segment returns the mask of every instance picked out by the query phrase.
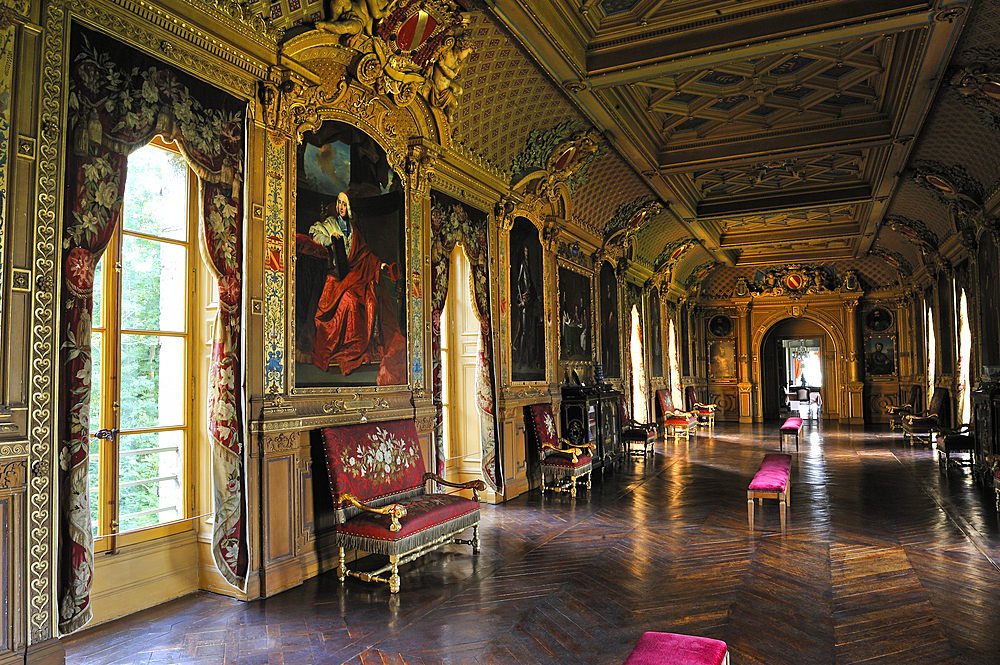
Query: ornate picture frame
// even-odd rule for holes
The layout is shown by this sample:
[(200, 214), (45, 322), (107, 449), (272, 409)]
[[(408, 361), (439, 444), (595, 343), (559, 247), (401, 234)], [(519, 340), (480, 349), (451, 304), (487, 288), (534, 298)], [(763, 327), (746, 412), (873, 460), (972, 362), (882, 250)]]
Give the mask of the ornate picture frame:
[(727, 338), (731, 336), (733, 331), (733, 322), (730, 316), (723, 314), (717, 314), (709, 318), (707, 325), (708, 332), (712, 337), (721, 338)]
[(865, 314), (864, 321), (866, 330), (873, 333), (884, 333), (893, 330), (895, 321), (892, 312), (887, 308), (880, 306), (876, 306), (871, 309)]
[(293, 356), (293, 391), (301, 392), (408, 384), (407, 301), (407, 234), (406, 193), (404, 184), (389, 164), (385, 148), (362, 130), (342, 121), (328, 120), (316, 131), (303, 133), (296, 160), (295, 270), (293, 288), (294, 316), (290, 338)]
[(659, 289), (653, 287), (647, 295), (647, 311), (649, 331), (650, 364), (649, 377), (664, 377), (663, 340), (663, 333), (662, 318)]
[(883, 335), (885, 336), (871, 336), (865, 339), (865, 371), (868, 376), (893, 376), (897, 374), (895, 336)]
[(559, 359), (567, 368), (573, 365), (589, 365), (593, 360), (594, 338), (593, 283), (591, 274), (570, 262), (559, 259), (557, 273), (557, 290), (559, 297)]
[(509, 281), (510, 290), (511, 378), (512, 382), (536, 382), (546, 380), (546, 338), (544, 322), (545, 304), (545, 289), (541, 243), (539, 229), (528, 219), (519, 215), (515, 220), (510, 232), (509, 247), (511, 259)]
[(601, 361), (603, 376), (607, 378), (621, 378), (622, 372), (620, 336), (619, 295), (618, 282), (612, 264), (606, 261), (601, 264), (599, 275), (599, 292), (601, 340)]
[(736, 368), (735, 345), (733, 341), (728, 339), (719, 339), (708, 343), (708, 370), (707, 375), (709, 379), (731, 379), (736, 377)]

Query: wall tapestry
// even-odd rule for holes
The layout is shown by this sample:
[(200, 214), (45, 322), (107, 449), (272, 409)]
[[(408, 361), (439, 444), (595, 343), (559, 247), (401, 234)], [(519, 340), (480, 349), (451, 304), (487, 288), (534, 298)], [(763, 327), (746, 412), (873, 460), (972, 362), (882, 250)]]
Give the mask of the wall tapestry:
[(515, 220), (511, 233), (509, 245), (511, 254), (510, 268), (511, 320), (511, 375), (513, 381), (543, 381), (545, 377), (545, 332), (543, 322), (544, 302), (542, 256), (542, 250), (536, 227), (527, 219), (520, 217)]
[(621, 378), (620, 342), (619, 331), (618, 283), (611, 263), (604, 262), (601, 267), (599, 279), (600, 289), (601, 343), (601, 360), (604, 377), (615, 378)]
[(71, 145), (68, 153), (62, 277), (65, 298), (60, 335), (60, 358), (63, 379), (60, 397), (60, 630), (65, 634), (86, 625), (92, 614), (93, 544), (88, 472), (91, 384), (91, 325), (95, 268), (121, 218), (128, 155), (161, 134), (168, 141), (176, 140), (189, 166), (198, 175), (203, 257), (219, 284), (219, 304), (209, 372), (208, 410), (215, 512), (212, 551), (218, 568), (228, 583), (244, 588), (248, 561), (246, 534), (245, 473), (242, 435), (240, 345), (242, 290), (242, 185), (245, 103), (96, 32), (72, 26), (68, 126)]
[(370, 137), (352, 125), (328, 120), (318, 131), (304, 133), (297, 157), (295, 316), (295, 387), (313, 387), (395, 385), (407, 383), (405, 264), (405, 199), (402, 185), (389, 166), (383, 149)]
[[(490, 292), (487, 213), (466, 206), (447, 195), (431, 191), (431, 228), (433, 240), (431, 250), (432, 391), (435, 408), (435, 467), (438, 474), (443, 476), (445, 468), (444, 429), (442, 398), (441, 316), (450, 286), (449, 280), (450, 260), (457, 244), (462, 243), (470, 263), (475, 312), (480, 323), (480, 335), (477, 352), (476, 379), (476, 407), (479, 416), (483, 479), (493, 491), (502, 491), (503, 477), (499, 464), (500, 457), (497, 453), (499, 437), (495, 415), (496, 386)], [(465, 288), (465, 284), (456, 284), (454, 288)]]
[(560, 266), (558, 272), (560, 307), (560, 359), (564, 361), (591, 361), (593, 330), (591, 315), (591, 280), (588, 276), (570, 268)]

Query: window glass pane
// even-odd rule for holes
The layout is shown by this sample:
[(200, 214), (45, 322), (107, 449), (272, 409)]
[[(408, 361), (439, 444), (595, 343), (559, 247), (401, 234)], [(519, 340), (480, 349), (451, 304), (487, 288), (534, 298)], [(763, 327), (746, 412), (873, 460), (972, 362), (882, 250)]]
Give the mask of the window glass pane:
[(103, 304), (103, 267), (105, 262), (103, 256), (96, 266), (93, 287), (93, 299), (92, 324), (95, 328), (103, 326), (103, 314), (102, 310)]
[(91, 358), (91, 385), (90, 408), (90, 423), (89, 428), (90, 432), (95, 432), (102, 427), (101, 412), (102, 402), (101, 398), (102, 378), (101, 372), (102, 364), (102, 348), (103, 334), (95, 331), (92, 335)]
[(119, 435), (119, 532), (173, 521), (183, 517), (182, 476), (181, 460), (184, 443), (184, 433), (179, 431)]
[(187, 166), (181, 155), (148, 145), (129, 155), (123, 212), (123, 228), (177, 240), (186, 240), (187, 234)]
[(184, 338), (134, 334), (122, 334), (120, 388), (120, 429), (127, 429), (184, 425), (186, 359)]
[(186, 247), (125, 235), (122, 244), (122, 274), (121, 321), (122, 329), (183, 332), (185, 328), (186, 260)]
[(99, 462), (99, 448), (100, 440), (95, 437), (91, 437), (89, 447), (88, 479), (89, 491), (89, 500), (91, 511), (92, 531), (92, 535), (96, 537), (99, 533), (98, 509), (100, 500), (99, 485), (100, 487)]

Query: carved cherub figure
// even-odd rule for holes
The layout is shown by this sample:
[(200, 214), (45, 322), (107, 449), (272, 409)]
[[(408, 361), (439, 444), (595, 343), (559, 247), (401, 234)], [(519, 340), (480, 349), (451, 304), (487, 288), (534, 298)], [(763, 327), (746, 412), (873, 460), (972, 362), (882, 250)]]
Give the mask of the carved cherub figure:
[(456, 36), (449, 36), (444, 39), (439, 50), (432, 69), (430, 80), (429, 100), (434, 107), (441, 108), (449, 119), (453, 120), (459, 106), (458, 99), (463, 93), (463, 89), (457, 81), (461, 68), (473, 51), (472, 41), (464, 32)]
[(340, 42), (347, 46), (355, 47), (373, 34), (374, 22), (387, 16), (386, 4), (385, 0), (329, 0), (328, 20), (315, 22), (316, 29), (340, 36)]

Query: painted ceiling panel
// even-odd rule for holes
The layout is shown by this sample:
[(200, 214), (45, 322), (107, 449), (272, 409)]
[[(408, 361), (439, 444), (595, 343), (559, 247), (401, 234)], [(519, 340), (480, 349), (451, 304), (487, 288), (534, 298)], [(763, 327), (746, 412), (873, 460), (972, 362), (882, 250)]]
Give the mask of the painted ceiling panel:
[(509, 170), (513, 158), (523, 150), (528, 134), (534, 129), (546, 129), (568, 120), (584, 121), (582, 117), (565, 96), (506, 33), (480, 10), (469, 13), (470, 21), (468, 29), (474, 39), (475, 51), (469, 58), (461, 78), (464, 89), (454, 137), (473, 153), (484, 158), (500, 169)]
[[(651, 196), (652, 192), (646, 183), (624, 161), (614, 150), (607, 150), (604, 154), (597, 158), (589, 168), (587, 179), (574, 196), (574, 218), (597, 235), (601, 235), (605, 226), (612, 218), (618, 206), (642, 197)], [(640, 256), (648, 256), (644, 248), (640, 247)]]

